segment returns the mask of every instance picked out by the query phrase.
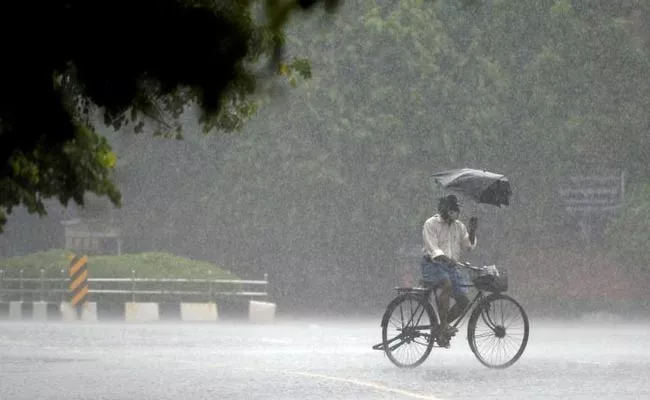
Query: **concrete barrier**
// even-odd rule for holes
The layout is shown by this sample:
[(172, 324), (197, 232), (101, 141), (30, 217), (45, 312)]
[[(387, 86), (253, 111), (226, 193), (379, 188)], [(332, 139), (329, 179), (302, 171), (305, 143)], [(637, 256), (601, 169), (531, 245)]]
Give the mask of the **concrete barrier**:
[(207, 303), (181, 303), (180, 307), (181, 321), (217, 321), (218, 317), (218, 311), (217, 304), (213, 302)]
[(44, 301), (11, 301), (0, 303), (0, 318), (12, 320), (16, 321), (27, 320), (41, 321), (58, 320), (61, 318), (61, 314), (58, 308), (58, 304)]
[(82, 308), (81, 320), (83, 321), (90, 322), (94, 322), (98, 321), (97, 304), (96, 302), (85, 302)]
[(74, 321), (78, 320), (77, 311), (72, 305), (70, 302), (61, 302), (60, 305), (61, 320), (64, 321)]
[(10, 301), (9, 306), (9, 319), (12, 320), (21, 320), (22, 318), (22, 306), (23, 302), (21, 301)]
[(126, 302), (125, 305), (125, 322), (142, 322), (159, 321), (159, 307), (158, 303), (152, 302)]
[(273, 321), (275, 317), (276, 307), (276, 303), (264, 302), (251, 300), (249, 303), (249, 322), (268, 322)]
[(169, 303), (165, 309), (165, 303), (149, 302), (134, 302), (116, 303), (109, 307), (104, 303), (84, 302), (79, 315), (78, 311), (70, 302), (12, 301), (0, 303), (0, 319), (46, 321), (83, 321), (92, 322), (106, 320), (121, 320), (127, 322), (146, 322), (164, 320), (191, 322), (215, 322), (221, 320), (227, 321), (231, 318), (241, 319), (248, 318), (249, 322), (260, 323), (266, 323), (275, 320), (276, 304), (269, 302), (249, 300), (248, 304), (244, 301), (235, 309), (229, 308), (227, 304), (221, 307), (215, 302), (191, 302)]
[(61, 318), (62, 321), (78, 321), (95, 322), (98, 320), (97, 309), (97, 302), (84, 302), (81, 309), (81, 316), (79, 316), (77, 311), (75, 307), (69, 302), (61, 302), (59, 310), (60, 310)]
[(33, 302), (32, 305), (32, 318), (33, 320), (42, 321), (46, 321), (48, 318), (48, 302), (39, 301), (37, 302)]

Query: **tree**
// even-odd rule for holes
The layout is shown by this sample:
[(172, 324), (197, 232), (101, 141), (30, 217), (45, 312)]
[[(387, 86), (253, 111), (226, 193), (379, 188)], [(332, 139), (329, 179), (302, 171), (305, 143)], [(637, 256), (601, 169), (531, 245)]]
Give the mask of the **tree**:
[[(13, 206), (26, 205), (29, 211), (44, 214), (43, 199), (56, 196), (65, 206), (71, 199), (83, 206), (85, 191), (108, 197), (114, 205), (120, 205), (120, 194), (111, 179), (112, 157), (107, 143), (93, 132), (91, 116), (96, 108), (102, 109), (105, 123), (119, 128), (129, 121), (139, 131), (146, 120), (155, 120), (166, 135), (181, 137), (180, 126), (165, 121), (174, 120), (192, 103), (198, 105), (205, 130), (235, 130), (255, 111), (254, 98), (260, 63), (269, 60), (272, 73), (309, 75), (308, 65), (302, 60), (284, 61), (282, 56), (284, 24), (295, 9), (307, 10), (320, 3), (333, 11), (339, 3), (335, 0), (307, 0), (283, 2), (275, 0), (158, 0), (86, 2), (57, 0), (35, 8), (33, 4), (4, 2), (0, 8), (0, 33), (4, 39), (0, 105), (0, 230)], [(34, 26), (41, 32), (16, 39), (15, 26)]]

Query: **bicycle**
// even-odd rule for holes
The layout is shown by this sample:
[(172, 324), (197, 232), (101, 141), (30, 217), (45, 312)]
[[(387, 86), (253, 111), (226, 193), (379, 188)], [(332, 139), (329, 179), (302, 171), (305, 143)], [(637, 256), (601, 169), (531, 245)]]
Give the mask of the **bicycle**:
[[(479, 361), (488, 368), (507, 368), (516, 362), (522, 355), (528, 342), (529, 328), (528, 316), (521, 305), (511, 297), (504, 294), (508, 288), (507, 272), (503, 270), (499, 271), (495, 266), (483, 267), (476, 267), (464, 262), (457, 265), (469, 269), (472, 284), (460, 285), (464, 287), (473, 287), (478, 291), (452, 325), (456, 329), (468, 314), (467, 337), (469, 347)], [(374, 350), (383, 350), (391, 362), (400, 368), (414, 368), (423, 363), (430, 354), (434, 346), (448, 349), (451, 337), (446, 337), (442, 344), (438, 343), (439, 315), (436, 306), (438, 297), (436, 287), (425, 281), (420, 281), (420, 287), (394, 287), (398, 294), (388, 305), (381, 321), (382, 333), (382, 342), (373, 346)], [(521, 318), (523, 331), (519, 335), (521, 340), (519, 346), (507, 346), (506, 337), (513, 329), (512, 324), (507, 324), (503, 317), (504, 306), (514, 306), (510, 315)], [(490, 340), (499, 346), (498, 356), (510, 349), (516, 350), (514, 354), (501, 362), (489, 362), (480, 345)], [(405, 345), (407, 350), (412, 349), (412, 345), (425, 351), (413, 361), (402, 361), (397, 358), (401, 353), (412, 354), (411, 351), (402, 352)], [(393, 337), (389, 335), (389, 325), (394, 325), (398, 335)], [(495, 310), (501, 310), (501, 320), (497, 321), (495, 317), (490, 315)], [(486, 325), (485, 332), (479, 329), (482, 323)], [(398, 311), (398, 319), (394, 320), (393, 315)], [(433, 294), (435, 304), (430, 300)], [(421, 321), (424, 316), (428, 321)]]

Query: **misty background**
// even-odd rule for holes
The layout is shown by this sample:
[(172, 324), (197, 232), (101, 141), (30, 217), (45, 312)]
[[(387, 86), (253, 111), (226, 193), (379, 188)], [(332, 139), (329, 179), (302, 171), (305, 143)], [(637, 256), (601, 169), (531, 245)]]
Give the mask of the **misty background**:
[[(108, 201), (89, 196), (86, 209), (49, 202), (47, 218), (32, 217), (19, 208), (12, 214), (0, 239), (0, 257), (11, 257), (65, 245), (61, 221), (77, 217), (109, 221), (122, 230), (123, 252), (164, 251), (214, 263), (245, 278), (260, 278), (268, 272), (270, 296), (282, 311), (301, 313), (367, 313), (383, 309), (393, 294), (393, 287), (418, 278), (422, 223), (434, 213), (439, 192), (428, 180), (433, 172), (459, 167), (482, 168), (507, 175), (514, 191), (510, 207), (500, 209), (463, 201), (461, 219), (479, 216), (478, 249), (466, 257), (470, 262), (495, 264), (509, 270), (510, 291), (531, 314), (575, 315), (602, 310), (626, 314), (647, 313), (649, 219), (650, 89), (650, 6), (641, 1), (607, 2), (543, 0), (481, 3), (478, 7), (466, 7), (461, 3), (404, 1), (346, 2), (333, 19), (318, 14), (293, 21), (287, 29), (288, 56), (308, 57), (314, 76), (291, 87), (274, 86), (271, 99), (262, 99), (258, 114), (238, 132), (203, 135), (190, 110), (184, 120), (184, 140), (163, 139), (144, 132), (102, 130), (119, 156), (115, 179), (123, 195), (123, 207), (115, 210)], [(610, 187), (623, 189), (620, 206), (596, 207), (587, 212), (568, 209), (562, 190), (576, 186), (570, 177), (583, 176), (623, 176)]]

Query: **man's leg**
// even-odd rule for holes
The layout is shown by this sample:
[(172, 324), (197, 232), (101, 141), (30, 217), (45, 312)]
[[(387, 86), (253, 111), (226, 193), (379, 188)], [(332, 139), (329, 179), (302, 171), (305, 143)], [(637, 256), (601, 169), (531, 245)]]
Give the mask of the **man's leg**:
[(469, 303), (470, 301), (466, 295), (462, 293), (456, 293), (452, 295), (452, 296), (456, 302), (449, 311), (447, 317), (449, 322), (452, 322), (458, 318)]
[(455, 301), (454, 306), (449, 310), (448, 315), (448, 321), (452, 322), (460, 316), (462, 312), (469, 303), (469, 298), (465, 295), (468, 291), (467, 288), (463, 287), (464, 281), (460, 273), (457, 269), (453, 269), (448, 272), (451, 284), (451, 297), (453, 297)]
[(440, 319), (440, 326), (438, 338), (440, 343), (448, 342), (448, 336), (449, 326), (447, 322), (447, 316), (449, 308), (449, 301), (452, 291), (452, 283), (449, 277), (448, 273), (444, 264), (439, 262), (430, 262), (425, 256), (421, 264), (423, 280), (429, 282), (437, 291), (437, 295), (436, 299), (437, 303), (438, 315)]
[(452, 291), (452, 282), (447, 278), (445, 278), (439, 292), (438, 297), (437, 295), (438, 314), (440, 318), (440, 324), (436, 339), (439, 346), (444, 347), (449, 347), (450, 338), (457, 332), (450, 327), (448, 321), (452, 321), (449, 318), (449, 302)]
[(440, 291), (437, 297), (438, 312), (440, 320), (441, 331), (444, 331), (448, 326), (448, 321), (447, 317), (449, 313), (449, 302), (451, 295), (452, 290), (452, 286), (451, 282), (447, 277), (441, 281), (440, 287)]

